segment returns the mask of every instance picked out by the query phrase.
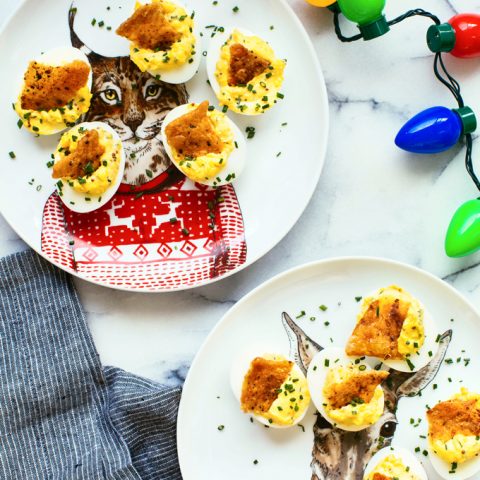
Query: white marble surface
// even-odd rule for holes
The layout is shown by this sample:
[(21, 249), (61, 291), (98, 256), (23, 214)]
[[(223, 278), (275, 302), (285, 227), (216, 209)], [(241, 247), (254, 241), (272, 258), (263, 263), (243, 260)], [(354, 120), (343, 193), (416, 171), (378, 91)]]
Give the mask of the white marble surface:
[[(245, 294), (275, 274), (302, 263), (333, 256), (362, 255), (388, 257), (421, 267), (447, 280), (478, 305), (480, 300), (480, 254), (457, 260), (447, 259), (442, 246), (445, 231), (452, 214), (461, 203), (478, 195), (463, 168), (463, 150), (455, 149), (440, 156), (418, 157), (398, 151), (393, 144), (395, 133), (412, 114), (433, 105), (455, 106), (448, 91), (436, 82), (431, 71), (432, 59), (424, 41), (424, 33), (429, 24), (426, 19), (413, 19), (395, 27), (390, 34), (377, 41), (344, 45), (337, 41), (331, 25), (331, 15), (327, 10), (311, 8), (301, 0), (289, 0), (313, 40), (325, 74), (330, 97), (331, 125), (330, 142), (325, 169), (312, 201), (292, 231), (276, 248), (255, 264), (237, 275), (211, 286), (181, 293), (151, 295), (119, 292), (75, 280), (95, 339), (103, 361), (164, 382), (175, 384), (183, 380), (193, 357), (210, 330), (228, 309)], [(391, 0), (386, 11), (390, 18), (410, 8), (419, 7), (429, 10), (446, 20), (457, 11), (480, 11), (480, 0)], [(451, 72), (461, 81), (467, 103), (480, 113), (480, 93), (478, 89), (480, 61), (447, 60)], [(0, 217), (0, 256), (26, 249), (26, 246)], [(0, 25), (15, 7), (20, 0), (0, 0)], [(480, 142), (475, 151), (480, 152)]]

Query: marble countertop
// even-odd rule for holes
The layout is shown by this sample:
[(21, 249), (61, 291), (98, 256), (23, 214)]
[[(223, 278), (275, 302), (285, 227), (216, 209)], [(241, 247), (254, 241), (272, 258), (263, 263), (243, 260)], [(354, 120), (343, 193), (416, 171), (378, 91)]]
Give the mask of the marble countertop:
[[(325, 168), (314, 197), (295, 227), (280, 244), (258, 262), (236, 275), (213, 285), (180, 293), (158, 294), (123, 293), (75, 279), (102, 361), (169, 384), (177, 384), (183, 381), (193, 357), (211, 329), (227, 310), (245, 294), (279, 272), (304, 263), (328, 257), (362, 255), (386, 257), (424, 268), (449, 282), (476, 304), (480, 303), (480, 254), (461, 259), (447, 259), (443, 250), (444, 235), (452, 214), (461, 203), (479, 195), (463, 168), (464, 151), (459, 147), (441, 155), (420, 157), (406, 154), (396, 149), (393, 138), (406, 119), (422, 109), (435, 105), (455, 106), (449, 92), (435, 80), (432, 71), (432, 57), (426, 47), (423, 36), (429, 23), (424, 19), (412, 19), (397, 26), (386, 36), (376, 41), (341, 44), (336, 38), (331, 25), (331, 14), (323, 9), (314, 9), (300, 0), (289, 0), (304, 24), (314, 44), (324, 71), (330, 98), (331, 132)], [(388, 17), (396, 16), (410, 8), (421, 7), (446, 20), (458, 11), (480, 11), (480, 0), (405, 0), (390, 2), (386, 10)], [(461, 61), (449, 58), (446, 64), (462, 84), (464, 96), (474, 110), (480, 111), (480, 93), (478, 89), (479, 61)], [(0, 216), (0, 255), (4, 256), (27, 248)], [(20, 0), (3, 0), (0, 4), (0, 26), (15, 8)], [(480, 142), (474, 150), (480, 152)]]

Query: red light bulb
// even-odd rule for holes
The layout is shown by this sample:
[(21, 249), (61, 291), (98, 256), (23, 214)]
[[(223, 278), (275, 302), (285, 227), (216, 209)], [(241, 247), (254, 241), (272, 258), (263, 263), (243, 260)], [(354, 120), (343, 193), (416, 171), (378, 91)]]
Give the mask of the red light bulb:
[(429, 47), (432, 52), (448, 52), (457, 57), (464, 58), (471, 58), (480, 56), (480, 15), (472, 13), (459, 14), (451, 18), (448, 23), (432, 26), (428, 29), (427, 36), (427, 42)]

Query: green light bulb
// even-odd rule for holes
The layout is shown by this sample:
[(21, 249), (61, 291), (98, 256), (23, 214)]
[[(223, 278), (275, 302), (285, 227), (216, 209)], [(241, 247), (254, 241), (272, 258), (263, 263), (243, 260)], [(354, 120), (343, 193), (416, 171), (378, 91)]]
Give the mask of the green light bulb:
[(472, 254), (480, 249), (480, 199), (475, 199), (466, 202), (455, 212), (448, 229), (445, 242), (445, 249), (448, 256), (453, 257), (460, 257)]
[(364, 40), (371, 40), (387, 33), (390, 29), (383, 12), (387, 0), (336, 0), (344, 16), (351, 21), (357, 24), (363, 36)]

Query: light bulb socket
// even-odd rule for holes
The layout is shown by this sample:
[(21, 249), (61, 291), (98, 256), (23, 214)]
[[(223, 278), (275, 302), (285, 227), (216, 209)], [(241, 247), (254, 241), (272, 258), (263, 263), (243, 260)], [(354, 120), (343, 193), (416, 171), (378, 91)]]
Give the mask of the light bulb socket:
[(452, 51), (455, 45), (456, 41), (456, 34), (454, 28), (448, 23), (443, 23), (445, 24), (435, 25), (430, 27), (427, 32), (427, 43), (430, 50), (435, 53), (442, 52), (448, 52)]
[(328, 9), (334, 13), (341, 13), (341, 11), (340, 7), (337, 2), (335, 2), (327, 7)]
[(452, 109), (460, 118), (462, 125), (462, 134), (465, 135), (471, 133), (475, 131), (477, 127), (477, 122), (476, 115), (470, 107), (466, 106), (467, 107), (463, 107), (456, 109)]
[(390, 28), (386, 19), (384, 15), (383, 15), (376, 20), (370, 23), (363, 25), (359, 25), (358, 27), (365, 41), (371, 40), (379, 37), (389, 32)]

